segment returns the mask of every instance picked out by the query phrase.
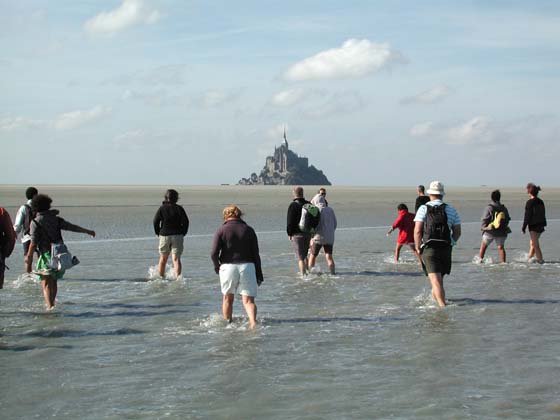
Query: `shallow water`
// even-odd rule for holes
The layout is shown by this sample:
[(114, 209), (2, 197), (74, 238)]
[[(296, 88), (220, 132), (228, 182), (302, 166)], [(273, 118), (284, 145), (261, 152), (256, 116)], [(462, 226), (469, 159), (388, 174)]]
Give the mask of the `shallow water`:
[[(398, 202), (414, 203), (414, 189), (330, 187), (327, 196), (339, 219), (335, 249), (337, 275), (318, 273), (300, 279), (285, 231), (285, 213), (290, 200), (289, 188), (178, 187), (192, 223), (185, 245), (183, 280), (156, 280), (150, 273), (157, 262), (157, 242), (150, 225), (164, 187), (43, 187), (39, 188), (52, 196), (63, 217), (99, 232), (96, 240), (74, 234), (66, 235), (71, 251), (83, 261), (59, 282), (59, 303), (53, 312), (45, 312), (39, 284), (21, 274), (21, 246), (11, 256), (4, 290), (0, 291), (1, 418), (128, 419), (211, 419), (470, 418), (559, 418), (560, 338), (560, 244), (556, 239), (560, 216), (560, 190), (542, 191), (550, 224), (541, 239), (546, 265), (527, 263), (528, 238), (519, 232), (525, 196), (521, 191), (501, 190), (514, 220), (506, 246), (510, 263), (498, 265), (496, 248), (491, 244), (484, 264), (474, 262), (480, 239), (478, 220), (490, 192), (473, 189), (449, 189), (448, 201), (457, 207), (463, 220), (463, 236), (454, 251), (453, 271), (445, 283), (450, 306), (442, 310), (434, 307), (427, 283), (408, 248), (403, 250), (404, 263), (395, 264), (391, 261), (396, 233), (387, 239), (386, 228), (394, 219)], [(220, 222), (221, 209), (232, 202), (241, 206), (247, 220), (258, 232), (265, 279), (257, 298), (259, 327), (249, 331), (240, 301), (236, 300), (233, 325), (220, 320), (220, 287), (209, 260), (210, 241)], [(14, 214), (24, 188), (1, 186), (2, 204)], [(318, 257), (319, 269), (326, 269), (324, 258)]]

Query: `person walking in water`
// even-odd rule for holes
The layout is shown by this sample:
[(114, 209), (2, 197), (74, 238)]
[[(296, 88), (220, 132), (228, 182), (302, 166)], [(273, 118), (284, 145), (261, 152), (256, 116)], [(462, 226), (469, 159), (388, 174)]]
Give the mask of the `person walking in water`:
[(11, 218), (8, 212), (4, 208), (0, 207), (0, 289), (3, 288), (5, 272), (6, 268), (5, 261), (12, 254), (16, 240), (16, 234), (13, 228)]
[[(41, 280), (43, 294), (47, 309), (50, 310), (54, 308), (58, 289), (56, 281), (62, 278), (65, 272), (64, 270), (58, 270), (51, 267), (51, 261), (54, 255), (51, 255), (51, 245), (64, 243), (61, 230), (63, 230), (87, 234), (95, 238), (96, 232), (70, 223), (58, 216), (59, 210), (51, 210), (52, 199), (48, 196), (43, 194), (37, 194), (32, 201), (32, 209), (37, 214), (31, 225), (30, 231), (31, 241), (26, 258), (26, 272), (31, 273), (32, 269), (33, 257), (35, 250), (38, 249), (39, 255), (36, 268), (36, 273)], [(73, 264), (78, 264), (77, 259), (73, 259)]]
[(287, 234), (291, 241), (298, 263), (299, 270), (301, 275), (305, 275), (307, 271), (308, 262), (307, 258), (308, 254), (311, 235), (308, 233), (301, 231), (299, 224), (302, 214), (303, 204), (310, 204), (304, 197), (304, 189), (300, 186), (298, 186), (293, 189), (293, 202), (289, 205), (287, 215)]
[(417, 252), (421, 255), (424, 271), (430, 281), (432, 289), (432, 296), (441, 308), (446, 306), (443, 277), (451, 272), (452, 245), (461, 237), (461, 222), (457, 211), (451, 206), (442, 201), (444, 194), (444, 185), (438, 181), (432, 181), (428, 190), (430, 201), (419, 208), (414, 219), (415, 223), (414, 238)]
[(418, 212), (417, 211), (420, 206), (425, 204), (430, 201), (430, 197), (425, 195), (425, 189), (424, 185), (418, 185), (417, 189), (417, 193), (418, 195), (415, 202), (415, 212)]
[(326, 206), (328, 206), (328, 202), (326, 199), (326, 189), (323, 187), (321, 187), (318, 191), (316, 195), (311, 199), (311, 203), (317, 206), (317, 202), (320, 197), (324, 197), (323, 198), (326, 204)]
[(232, 205), (223, 209), (223, 216), (224, 222), (214, 235), (211, 253), (211, 258), (215, 271), (220, 277), (221, 290), (223, 295), (222, 308), (223, 318), (232, 323), (234, 297), (236, 292), (241, 293), (243, 305), (249, 319), (250, 329), (256, 326), (257, 307), (254, 300), (257, 295), (257, 288), (263, 281), (263, 277), (257, 237), (255, 231), (241, 219), (243, 213), (239, 207)]
[(311, 202), (320, 209), (320, 215), (319, 224), (315, 233), (311, 240), (309, 262), (309, 270), (311, 271), (315, 264), (316, 259), (322, 247), (324, 249), (325, 257), (331, 274), (335, 275), (335, 263), (333, 257), (333, 248), (335, 237), (335, 232), (337, 225), (337, 219), (334, 211), (328, 204), (324, 196), (319, 193)]
[(486, 250), (489, 244), (495, 240), (502, 264), (506, 262), (505, 240), (511, 231), (508, 225), (511, 219), (508, 210), (504, 205), (500, 203), (501, 195), (500, 190), (496, 190), (491, 193), (491, 198), (492, 202), (486, 207), (482, 216), (481, 220), (482, 240), (479, 253), (481, 262), (484, 258)]
[(184, 249), (184, 237), (187, 233), (189, 228), (189, 220), (183, 207), (177, 204), (179, 199), (179, 195), (177, 191), (173, 189), (168, 189), (165, 194), (165, 198), (154, 217), (153, 224), (155, 233), (159, 238), (159, 250), (160, 256), (158, 266), (158, 270), (160, 277), (164, 278), (168, 259), (170, 254), (172, 255), (172, 261), (176, 278), (179, 279), (182, 274), (182, 264), (180, 258)]
[(544, 261), (539, 241), (541, 235), (547, 225), (544, 202), (538, 197), (541, 187), (529, 182), (526, 187), (529, 198), (526, 203), (523, 223), (522, 228), (522, 233), (525, 234), (528, 226), (529, 230), (530, 238), (529, 260), (535, 257), (538, 263), (542, 264)]
[(401, 249), (405, 245), (409, 245), (411, 249), (421, 263), (420, 257), (416, 250), (414, 242), (414, 214), (409, 212), (406, 204), (402, 203), (397, 206), (398, 216), (387, 232), (388, 237), (395, 229), (399, 228), (399, 235), (396, 242), (395, 253), (394, 255), (395, 263), (398, 263)]
[(31, 242), (30, 231), (30, 227), (33, 216), (33, 212), (31, 206), (32, 199), (38, 194), (38, 190), (34, 187), (28, 187), (25, 192), (27, 202), (18, 209), (14, 222), (13, 228), (17, 235), (21, 235), (21, 242), (23, 246), (24, 260), (27, 253)]

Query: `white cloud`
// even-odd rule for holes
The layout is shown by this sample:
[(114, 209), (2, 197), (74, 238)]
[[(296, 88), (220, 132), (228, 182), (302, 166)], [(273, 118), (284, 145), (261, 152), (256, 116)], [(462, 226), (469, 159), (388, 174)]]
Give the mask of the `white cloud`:
[(476, 116), (466, 121), (458, 124), (436, 124), (430, 121), (416, 124), (409, 130), (409, 134), (414, 137), (425, 137), (429, 136), (431, 140), (443, 143), (455, 145), (468, 145), (495, 144), (508, 141), (505, 132), (506, 124), (500, 124), (485, 116)]
[(360, 78), (395, 64), (407, 62), (402, 54), (392, 49), (389, 44), (372, 42), (366, 39), (361, 40), (349, 39), (340, 47), (326, 50), (292, 65), (284, 74), (285, 79), (291, 81), (320, 80), (331, 79)]
[(435, 103), (440, 102), (450, 95), (452, 93), (452, 89), (445, 85), (439, 85), (415, 95), (403, 98), (400, 102), (403, 104), (431, 104)]
[(144, 5), (143, 0), (123, 0), (122, 4), (118, 7), (110, 11), (105, 11), (98, 14), (84, 23), (85, 31), (91, 35), (98, 35), (111, 36), (129, 27), (140, 24), (152, 24), (158, 21), (161, 17), (161, 13), (157, 10)]
[(423, 137), (431, 133), (433, 128), (433, 122), (429, 121), (427, 122), (419, 123), (415, 125), (409, 130), (409, 134), (414, 137)]
[(466, 144), (475, 142), (480, 143), (491, 143), (496, 139), (495, 130), (490, 119), (484, 116), (476, 116), (468, 121), (457, 126), (451, 127), (447, 132), (448, 143), (453, 144)]
[(58, 116), (53, 122), (53, 127), (57, 130), (71, 130), (98, 120), (109, 114), (112, 110), (107, 107), (97, 106), (89, 110), (78, 110), (65, 113)]
[(0, 132), (12, 132), (22, 130), (26, 130), (42, 128), (46, 126), (48, 122), (41, 120), (37, 120), (31, 119), (24, 117), (18, 116), (20, 117), (8, 117), (0, 119)]
[(302, 88), (293, 88), (276, 93), (273, 97), (271, 101), (273, 105), (281, 107), (289, 107), (301, 102), (305, 97), (309, 90)]

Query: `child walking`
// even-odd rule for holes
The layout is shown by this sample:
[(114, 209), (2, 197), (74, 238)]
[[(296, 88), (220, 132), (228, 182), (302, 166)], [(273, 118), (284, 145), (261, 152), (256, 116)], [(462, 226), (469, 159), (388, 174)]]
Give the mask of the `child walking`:
[(388, 237), (395, 229), (399, 228), (399, 235), (396, 242), (395, 253), (395, 262), (398, 262), (402, 246), (408, 244), (420, 262), (420, 257), (414, 246), (414, 214), (409, 212), (407, 207), (403, 202), (397, 206), (398, 216), (387, 232)]

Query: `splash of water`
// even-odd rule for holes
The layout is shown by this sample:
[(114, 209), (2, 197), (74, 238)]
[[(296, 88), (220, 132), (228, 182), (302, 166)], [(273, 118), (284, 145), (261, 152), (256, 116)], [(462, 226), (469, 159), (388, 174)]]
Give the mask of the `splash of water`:
[(29, 285), (34, 285), (39, 283), (40, 281), (36, 276), (30, 273), (24, 273), (15, 278), (17, 279), (13, 281), (12, 286), (13, 288), (17, 289), (28, 286)]

